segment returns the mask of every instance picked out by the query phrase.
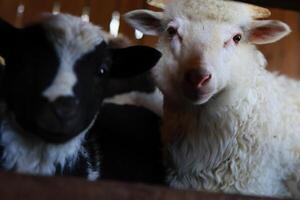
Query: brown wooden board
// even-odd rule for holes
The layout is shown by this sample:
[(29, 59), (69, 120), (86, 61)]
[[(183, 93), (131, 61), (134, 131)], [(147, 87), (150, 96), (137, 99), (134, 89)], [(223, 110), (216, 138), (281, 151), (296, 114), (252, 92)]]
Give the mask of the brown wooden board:
[(52, 8), (54, 1), (54, 0), (41, 1), (33, 0), (24, 0), (23, 3), (25, 7), (23, 19), (22, 21), (24, 25), (37, 21), (41, 18), (43, 12), (44, 13), (50, 13), (52, 12)]
[(90, 17), (92, 22), (103, 27), (105, 31), (106, 30), (109, 30), (109, 23), (111, 19), (113, 10), (116, 10), (116, 1), (110, 0), (104, 1), (106, 0), (92, 0), (90, 1), (91, 11), (91, 15)]
[(81, 179), (71, 178), (38, 177), (19, 175), (7, 173), (0, 173), (0, 199), (3, 200), (69, 200), (263, 200), (263, 199), (267, 200), (268, 198), (245, 197), (236, 195), (212, 194), (190, 191), (182, 191), (170, 189), (162, 187), (152, 186), (148, 186), (141, 184), (131, 184), (111, 182), (87, 182)]

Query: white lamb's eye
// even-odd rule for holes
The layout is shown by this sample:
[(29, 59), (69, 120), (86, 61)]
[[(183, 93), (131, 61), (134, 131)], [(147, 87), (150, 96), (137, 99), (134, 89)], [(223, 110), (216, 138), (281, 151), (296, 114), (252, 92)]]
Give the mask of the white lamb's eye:
[(233, 41), (237, 44), (241, 41), (242, 37), (242, 35), (241, 34), (237, 34), (233, 37)]
[(177, 34), (177, 28), (171, 26), (167, 28), (167, 32), (170, 37), (172, 37)]

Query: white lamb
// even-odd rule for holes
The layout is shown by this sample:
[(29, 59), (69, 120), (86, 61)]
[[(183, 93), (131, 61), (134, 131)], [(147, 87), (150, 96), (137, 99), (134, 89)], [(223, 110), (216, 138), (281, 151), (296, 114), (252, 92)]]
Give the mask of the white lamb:
[(166, 5), (164, 12), (155, 12), (147, 10), (138, 10), (130, 12), (126, 16), (127, 21), (135, 28), (149, 35), (160, 35), (160, 40), (157, 47), (164, 55), (154, 71), (154, 75), (158, 85), (164, 95), (164, 111), (162, 134), (166, 152), (166, 159), (169, 169), (167, 181), (170, 185), (177, 188), (190, 188), (200, 190), (280, 197), (290, 197), (297, 194), (297, 178), (300, 174), (300, 97), (300, 82), (269, 72), (265, 69), (266, 61), (263, 55), (256, 49), (255, 44), (265, 44), (277, 41), (285, 36), (290, 32), (290, 28), (285, 24), (279, 21), (269, 20), (258, 20), (269, 16), (270, 12), (266, 9), (247, 4), (220, 0), (174, 0)]

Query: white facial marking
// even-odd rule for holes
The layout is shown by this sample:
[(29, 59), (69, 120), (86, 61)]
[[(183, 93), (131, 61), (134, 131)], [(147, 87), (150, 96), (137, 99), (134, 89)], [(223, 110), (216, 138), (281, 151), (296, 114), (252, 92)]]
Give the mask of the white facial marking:
[(52, 41), (60, 61), (60, 65), (58, 69), (57, 73), (51, 85), (42, 92), (42, 95), (52, 102), (56, 100), (59, 96), (74, 96), (74, 87), (78, 81), (74, 70), (74, 66), (77, 60), (84, 55), (94, 50), (95, 47), (104, 41), (104, 34), (99, 27), (95, 26), (90, 23), (82, 21), (81, 18), (68, 15), (59, 14), (52, 17), (44, 23), (44, 27), (46, 28), (50, 41)]
[(79, 59), (74, 55), (70, 55), (70, 54), (66, 49), (66, 51), (62, 53), (61, 59), (61, 63), (55, 78), (52, 84), (43, 92), (43, 96), (47, 98), (51, 102), (55, 101), (58, 97), (63, 96), (74, 96), (73, 89), (77, 82), (77, 78), (73, 68), (76, 60)]

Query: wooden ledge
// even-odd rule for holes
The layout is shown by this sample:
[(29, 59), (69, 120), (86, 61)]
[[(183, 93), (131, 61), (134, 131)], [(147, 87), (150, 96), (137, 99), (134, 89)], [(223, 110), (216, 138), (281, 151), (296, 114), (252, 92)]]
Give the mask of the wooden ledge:
[(164, 188), (165, 187), (152, 186), (148, 186), (141, 184), (131, 184), (111, 182), (88, 182), (84, 180), (75, 178), (49, 177), (39, 177), (20, 175), (9, 173), (0, 173), (0, 199), (3, 200), (48, 200), (124, 200), (257, 200), (268, 199), (266, 198), (243, 197), (236, 195), (212, 194), (190, 191), (182, 191)]

